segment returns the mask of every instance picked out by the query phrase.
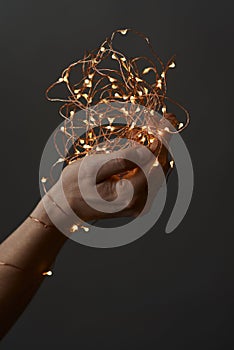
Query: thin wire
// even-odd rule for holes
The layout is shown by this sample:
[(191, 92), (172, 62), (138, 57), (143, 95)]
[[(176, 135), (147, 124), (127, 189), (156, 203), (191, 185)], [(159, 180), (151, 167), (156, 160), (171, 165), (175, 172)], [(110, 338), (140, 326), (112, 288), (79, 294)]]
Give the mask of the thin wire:
[[(132, 140), (148, 147), (153, 143), (157, 141), (157, 161), (162, 149), (162, 131), (157, 120), (159, 111), (167, 119), (167, 101), (176, 106), (185, 114), (185, 121), (172, 123), (176, 131), (163, 128), (163, 133), (179, 133), (187, 127), (190, 119), (188, 111), (180, 104), (172, 99), (167, 94), (167, 74), (170, 69), (175, 67), (175, 55), (165, 65), (155, 51), (148, 37), (144, 34), (132, 29), (117, 29), (96, 49), (84, 54), (84, 57), (74, 62), (64, 69), (59, 79), (49, 86), (46, 92), (46, 96), (49, 101), (57, 101), (63, 103), (58, 112), (64, 119), (63, 127), (54, 134), (54, 145), (60, 157), (51, 167), (50, 179), (53, 183), (53, 169), (58, 163), (63, 162), (67, 165), (91, 153), (110, 152), (127, 146), (120, 143), (120, 139), (127, 138), (130, 146)], [(130, 32), (143, 40), (148, 47), (153, 59), (145, 55), (130, 58), (118, 49), (114, 48), (116, 36), (128, 37)], [(57, 85), (65, 84), (67, 91), (67, 97), (51, 97), (50, 93)], [(63, 149), (58, 148), (57, 139), (62, 134), (63, 140)], [(79, 136), (79, 129), (85, 129), (85, 135)], [(79, 117), (79, 110), (85, 111), (85, 116)], [(152, 131), (150, 126), (153, 122), (157, 127)], [(118, 125), (118, 121), (124, 118), (125, 122)], [(46, 178), (43, 178), (43, 186), (46, 193), (45, 183)], [(147, 111), (148, 119), (144, 117), (143, 112)], [(79, 225), (73, 225), (76, 231)], [(77, 79), (73, 82), (73, 75)], [(77, 71), (81, 72), (78, 78)], [(115, 115), (118, 110), (118, 116)]]

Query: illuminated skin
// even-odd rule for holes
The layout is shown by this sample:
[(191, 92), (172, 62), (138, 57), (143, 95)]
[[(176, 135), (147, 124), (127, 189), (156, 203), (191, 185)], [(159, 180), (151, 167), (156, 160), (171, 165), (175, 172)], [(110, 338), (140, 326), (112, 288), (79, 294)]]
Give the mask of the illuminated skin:
[[(37, 290), (46, 275), (50, 275), (49, 269), (61, 248), (67, 239), (67, 237), (59, 232), (52, 224), (41, 200), (31, 214), (37, 221), (27, 218), (0, 246), (0, 336), (3, 337), (25, 308)], [(108, 161), (99, 171), (97, 181), (97, 186), (99, 193), (103, 199), (110, 201), (116, 197), (115, 185), (117, 180), (119, 180), (118, 174), (129, 171), (128, 178), (131, 181), (134, 188), (134, 195), (132, 201), (125, 209), (120, 212), (115, 214), (116, 217), (121, 216), (136, 217), (144, 206), (147, 194), (147, 184), (146, 179), (141, 170), (132, 163), (121, 158)], [(100, 213), (87, 206), (84, 202), (77, 186), (77, 173), (79, 170), (80, 160), (77, 160), (63, 170), (62, 176), (65, 195), (73, 210), (81, 215), (83, 219), (90, 220), (102, 218), (108, 218), (111, 214)], [(165, 148), (160, 154), (159, 160), (166, 174), (168, 168), (167, 152)], [(53, 205), (49, 198), (44, 199), (50, 203), (51, 209), (56, 211), (56, 215), (61, 215), (57, 207)], [(50, 190), (49, 194), (56, 196), (57, 189), (56, 185)], [(160, 186), (161, 178), (156, 180), (156, 189)], [(95, 162), (95, 157), (90, 157), (91, 162)], [(100, 156), (105, 158), (106, 154), (101, 154)], [(151, 149), (153, 152), (154, 146), (152, 143)], [(156, 168), (152, 171), (156, 172)]]

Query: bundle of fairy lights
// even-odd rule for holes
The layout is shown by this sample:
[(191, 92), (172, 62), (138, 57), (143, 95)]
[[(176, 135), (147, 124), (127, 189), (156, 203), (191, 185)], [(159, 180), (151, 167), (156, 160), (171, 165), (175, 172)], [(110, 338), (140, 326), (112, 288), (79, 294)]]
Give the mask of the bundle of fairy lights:
[[(66, 139), (64, 150), (57, 149), (62, 160), (68, 163), (87, 154), (99, 145), (100, 140), (111, 141), (113, 136), (133, 138), (144, 145), (149, 144), (154, 138), (160, 142), (160, 129), (156, 136), (149, 132), (145, 117), (141, 118), (144, 109), (140, 109), (140, 116), (136, 113), (142, 105), (147, 111), (153, 120), (155, 111), (165, 116), (167, 112), (167, 102), (171, 102), (180, 108), (185, 114), (186, 119), (185, 123), (179, 122), (175, 126), (178, 132), (182, 131), (189, 123), (189, 114), (185, 108), (167, 96), (167, 73), (169, 69), (175, 67), (174, 57), (165, 65), (155, 52), (148, 38), (143, 34), (131, 29), (117, 30), (96, 49), (87, 54), (81, 59), (68, 66), (62, 73), (61, 77), (47, 89), (46, 93), (48, 100), (63, 102), (59, 112), (64, 119), (64, 124), (60, 130)], [(153, 56), (154, 60), (145, 56), (128, 58), (119, 50), (114, 49), (114, 40), (117, 35), (127, 36), (130, 31), (144, 40)], [(65, 84), (69, 95), (64, 98), (53, 98), (49, 96), (50, 91), (58, 84)], [(113, 117), (112, 113), (113, 109), (118, 109), (121, 115), (121, 120), (125, 120), (124, 124), (117, 126), (113, 126), (113, 122), (117, 123), (117, 116)], [(86, 128), (86, 135), (76, 136), (79, 125)], [(77, 120), (76, 114), (80, 110), (87, 111), (82, 120)], [(78, 81), (71, 82), (72, 73)], [(76, 75), (78, 68), (81, 75), (78, 79)], [(115, 61), (115, 67), (111, 66), (110, 61)], [(151, 72), (151, 84), (147, 77)], [(144, 66), (143, 70), (139, 68), (140, 64)], [(131, 107), (130, 112), (126, 105)], [(141, 119), (145, 125), (140, 124)]]
[[(168, 103), (176, 105), (185, 115), (183, 122), (177, 122), (173, 124), (173, 132), (168, 127), (162, 130), (170, 133), (181, 132), (189, 124), (189, 113), (184, 107), (167, 96), (167, 74), (170, 69), (175, 67), (174, 56), (165, 65), (155, 52), (148, 37), (141, 33), (131, 29), (121, 29), (114, 32), (101, 44), (99, 48), (85, 54), (83, 58), (69, 65), (62, 73), (60, 78), (47, 89), (46, 94), (48, 100), (62, 102), (59, 112), (64, 119), (63, 125), (57, 132), (54, 138), (54, 143), (59, 155), (59, 159), (54, 166), (60, 161), (67, 165), (81, 157), (103, 149), (107, 152), (111, 152), (118, 144), (118, 149), (122, 147), (119, 139), (124, 138), (135, 141), (146, 146), (155, 141), (158, 143), (158, 158), (162, 147), (160, 124), (156, 123), (155, 129), (151, 127), (156, 113), (166, 117)], [(152, 58), (145, 56), (129, 57), (119, 50), (114, 48), (116, 36), (123, 36), (127, 37), (130, 32), (145, 42)], [(51, 90), (61, 84), (66, 86), (67, 95), (63, 98), (50, 96)], [(56, 142), (56, 136), (61, 133), (64, 140), (64, 148), (60, 149)], [(84, 133), (80, 136), (79, 128), (85, 129)], [(84, 111), (81, 118), (77, 112)], [(104, 141), (105, 147), (99, 147)], [(142, 115), (147, 110), (147, 117)]]

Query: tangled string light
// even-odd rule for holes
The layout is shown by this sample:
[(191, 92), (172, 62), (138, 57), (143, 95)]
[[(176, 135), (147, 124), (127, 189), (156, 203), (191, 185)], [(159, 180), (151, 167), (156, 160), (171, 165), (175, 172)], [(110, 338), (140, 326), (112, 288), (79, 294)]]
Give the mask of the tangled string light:
[[(64, 119), (63, 125), (58, 132), (64, 136), (64, 148), (60, 149), (56, 142), (57, 133), (53, 140), (60, 158), (53, 166), (60, 162), (68, 164), (90, 153), (100, 151), (109, 152), (114, 149), (123, 147), (119, 141), (122, 137), (136, 141), (147, 146), (154, 142), (158, 144), (156, 164), (162, 148), (162, 133), (171, 133), (180, 132), (187, 127), (189, 120), (189, 113), (184, 107), (167, 96), (167, 76), (168, 70), (175, 67), (174, 57), (165, 65), (155, 52), (148, 37), (143, 34), (132, 29), (118, 29), (96, 49), (88, 53), (81, 59), (69, 65), (62, 73), (60, 78), (47, 89), (46, 94), (48, 100), (62, 102), (59, 112)], [(147, 56), (129, 58), (122, 52), (114, 48), (114, 42), (117, 35), (126, 36), (130, 32), (141, 38), (147, 45), (152, 55), (152, 59)], [(154, 123), (156, 113), (167, 116), (167, 103), (172, 103), (181, 109), (185, 115), (185, 122), (172, 122), (175, 132), (159, 123)], [(61, 84), (65, 84), (68, 96), (62, 98), (50, 96), (51, 90)], [(78, 130), (85, 127), (86, 132), (82, 136), (78, 136)], [(81, 110), (85, 111), (81, 120), (77, 112)], [(42, 183), (46, 182), (47, 178), (42, 178)], [(171, 167), (173, 167), (173, 161), (170, 161)], [(76, 230), (79, 225), (74, 225)]]

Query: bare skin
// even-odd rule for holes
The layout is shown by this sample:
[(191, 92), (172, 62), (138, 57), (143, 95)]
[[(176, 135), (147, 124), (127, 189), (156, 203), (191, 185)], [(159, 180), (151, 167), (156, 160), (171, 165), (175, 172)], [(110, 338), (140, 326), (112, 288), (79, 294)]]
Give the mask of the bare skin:
[[(58, 209), (53, 204), (46, 194), (30, 215), (50, 226), (44, 227), (40, 222), (36, 222), (28, 217), (0, 246), (0, 262), (6, 263), (0, 265), (0, 339), (4, 336), (23, 311), (37, 290), (44, 279), (43, 272), (50, 270), (50, 268), (60, 250), (68, 238), (58, 230), (53, 224), (45, 209), (45, 202), (55, 217), (61, 215)], [(118, 157), (107, 162), (100, 170), (97, 177), (97, 189), (101, 197), (110, 202), (116, 198), (116, 184), (119, 180), (118, 174), (128, 172), (126, 176), (131, 182), (134, 188), (134, 195), (127, 207), (115, 214), (116, 217), (126, 216), (131, 217), (136, 217), (144, 206), (147, 195), (147, 181), (141, 170), (133, 163)], [(107, 218), (114, 215), (96, 211), (85, 203), (82, 197), (77, 184), (77, 175), (79, 171), (80, 162), (79, 160), (66, 167), (63, 171), (61, 177), (65, 195), (70, 206), (80, 217), (86, 221)], [(168, 168), (167, 151), (164, 149), (159, 159), (162, 168), (166, 172)], [(97, 156), (91, 157), (86, 170), (88, 175), (97, 160)], [(155, 191), (156, 193), (163, 179), (157, 177), (157, 170), (153, 170), (156, 184)], [(58, 194), (57, 184), (49, 191), (49, 195), (55, 198)], [(96, 155), (103, 158), (108, 156), (104, 154)], [(124, 185), (122, 190), (124, 193)]]

